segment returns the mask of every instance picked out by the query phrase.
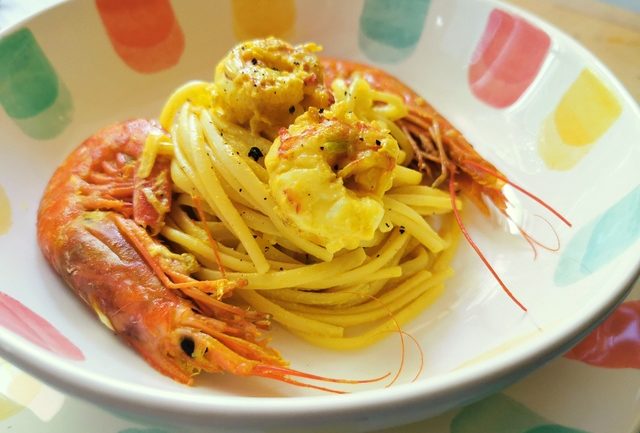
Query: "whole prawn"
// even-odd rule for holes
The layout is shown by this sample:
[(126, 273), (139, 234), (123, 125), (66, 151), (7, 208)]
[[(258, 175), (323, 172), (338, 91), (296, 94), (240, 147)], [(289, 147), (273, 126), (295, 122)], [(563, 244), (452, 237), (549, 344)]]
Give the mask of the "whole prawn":
[[(570, 228), (572, 224), (558, 212), (542, 200), (525, 189), (511, 181), (494, 166), (480, 155), (459, 131), (426, 101), (401, 81), (380, 69), (354, 62), (328, 58), (322, 58), (321, 62), (323, 66), (325, 82), (329, 88), (335, 79), (342, 79), (348, 82), (357, 76), (364, 78), (374, 89), (391, 93), (401, 97), (408, 108), (408, 115), (398, 120), (397, 124), (409, 139), (413, 152), (413, 164), (426, 175), (434, 187), (439, 186), (448, 180), (448, 187), (456, 220), (464, 236), (508, 296), (526, 313), (526, 308), (509, 289), (492, 267), (466, 230), (455, 203), (457, 192), (461, 191), (486, 215), (490, 215), (490, 210), (485, 201), (485, 197), (508, 219), (513, 221), (507, 212), (508, 202), (502, 189), (508, 184), (533, 199), (551, 212)], [(535, 251), (535, 245), (549, 249), (553, 249), (543, 245), (518, 226), (518, 230)]]
[(137, 177), (138, 160), (149, 133), (163, 133), (155, 123), (145, 120), (132, 120), (105, 128), (82, 143), (55, 172), (43, 195), (38, 214), (38, 240), (45, 257), (66, 282), (95, 312), (101, 321), (142, 355), (147, 362), (162, 373), (179, 382), (191, 385), (194, 376), (202, 370), (209, 372), (226, 372), (243, 376), (258, 376), (275, 379), (297, 385), (338, 392), (318, 385), (303, 383), (293, 377), (344, 383), (362, 383), (370, 380), (358, 381), (326, 378), (289, 369), (278, 352), (268, 346), (260, 334), (269, 324), (269, 316), (225, 303), (221, 296), (247, 283), (242, 280), (195, 281), (188, 275), (198, 269), (194, 256), (174, 253), (150, 235), (158, 232), (170, 207), (172, 187), (169, 172), (169, 157), (158, 156), (149, 176), (143, 179)]

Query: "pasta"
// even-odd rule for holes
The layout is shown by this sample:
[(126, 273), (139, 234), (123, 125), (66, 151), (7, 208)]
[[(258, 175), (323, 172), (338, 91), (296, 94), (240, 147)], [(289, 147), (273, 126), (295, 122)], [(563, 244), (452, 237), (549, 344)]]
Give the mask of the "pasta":
[[(336, 101), (329, 107), (291, 105), (291, 113), (304, 110), (308, 113), (295, 119), (296, 125), (306, 116), (332, 120), (344, 117), (373, 127), (373, 133), (382, 133), (393, 145), (388, 152), (395, 160), (386, 185), (380, 179), (387, 174), (379, 169), (374, 180), (370, 172), (351, 175), (349, 163), (336, 172), (345, 174), (342, 189), (358, 182), (356, 189), (374, 181), (375, 193), (358, 195), (349, 190), (341, 200), (371, 199), (381, 210), (379, 216), (371, 217), (375, 231), (360, 236), (357, 243), (346, 247), (322, 241), (324, 235), (312, 235), (293, 222), (301, 215), (288, 216), (273, 188), (273, 170), (264, 161), (280, 157), (274, 147), (287, 138), (269, 136), (270, 127), (262, 131), (233, 120), (220, 104), (215, 83), (190, 82), (177, 89), (168, 99), (159, 117), (167, 135), (152, 134), (147, 138), (138, 174), (145, 177), (159, 154), (171, 156), (171, 176), (177, 196), (160, 235), (178, 250), (193, 254), (201, 265), (195, 277), (204, 280), (224, 278), (245, 280), (246, 284), (234, 296), (259, 311), (270, 314), (274, 321), (314, 344), (337, 349), (361, 347), (373, 343), (417, 315), (437, 298), (452, 271), (450, 264), (458, 237), (449, 195), (442, 191), (422, 184), (422, 173), (409, 166), (415, 155), (408, 136), (395, 122), (407, 115), (408, 110), (402, 99), (393, 94), (375, 90), (362, 78), (355, 78), (349, 83), (337, 78), (330, 86)], [(319, 148), (342, 146), (341, 142), (329, 141)], [(310, 179), (308, 195), (319, 194)], [(204, 214), (206, 221), (200, 221), (200, 213)], [(316, 156), (305, 154), (299, 158)]]
[[(311, 343), (331, 349), (360, 349), (396, 331), (405, 346), (403, 326), (437, 299), (453, 271), (450, 264), (461, 233), (511, 300), (526, 313), (526, 308), (500, 278), (466, 230), (460, 214), (459, 193), (472, 201), (487, 216), (493, 208), (514, 224), (503, 189), (507, 184), (536, 201), (569, 226), (570, 222), (542, 200), (511, 181), (477, 153), (460, 132), (410, 88), (380, 69), (347, 61), (317, 58), (318, 44), (292, 45), (273, 38), (240, 43), (217, 65), (213, 82), (193, 81), (182, 85), (170, 96), (156, 121), (135, 119), (105, 127), (81, 143), (54, 173), (43, 195), (38, 214), (38, 240), (46, 259), (104, 324), (134, 348), (153, 368), (180, 382), (190, 384), (200, 371), (270, 378), (300, 386), (341, 393), (311, 380), (348, 384), (377, 382), (388, 376), (359, 380), (323, 377), (286, 367), (286, 362), (262, 334), (274, 321)], [(528, 244), (549, 249), (518, 226)]]

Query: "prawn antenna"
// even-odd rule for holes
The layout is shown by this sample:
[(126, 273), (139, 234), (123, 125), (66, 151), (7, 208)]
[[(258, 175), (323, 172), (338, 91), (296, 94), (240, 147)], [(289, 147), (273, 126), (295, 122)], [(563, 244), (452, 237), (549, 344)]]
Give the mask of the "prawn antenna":
[(546, 245), (536, 239), (523, 228), (510, 216), (505, 214), (505, 217), (515, 225), (521, 235), (530, 246), (533, 251), (534, 257), (533, 256), (534, 261), (537, 257), (537, 247), (543, 248), (548, 251), (555, 252), (559, 251), (560, 247), (560, 240), (556, 230), (547, 219), (539, 215), (534, 215), (538, 218), (545, 222), (553, 233), (556, 239), (556, 245), (554, 246)]
[(491, 169), (471, 160), (464, 160), (460, 163), (469, 166), (489, 174), (498, 179), (508, 184), (514, 188), (532, 199), (555, 215), (558, 218), (568, 227), (572, 227), (571, 222), (546, 202), (540, 198), (507, 178), (496, 170)]
[(420, 358), (420, 362), (418, 371), (411, 382), (415, 382), (420, 376), (424, 368), (424, 353), (422, 347), (415, 337), (409, 333), (403, 330), (400, 324), (389, 307), (385, 304), (377, 297), (373, 295), (349, 291), (343, 291), (343, 293), (351, 293), (364, 298), (368, 298), (385, 310), (389, 319), (393, 324), (395, 330), (389, 332), (397, 332), (400, 338), (401, 353), (400, 364), (392, 379), (384, 388), (390, 388), (399, 378), (404, 368), (406, 357), (406, 347), (404, 337), (407, 337), (411, 339), (415, 345), (419, 353)]
[(467, 230), (463, 222), (460, 214), (456, 205), (456, 201), (457, 197), (455, 187), (455, 181), (456, 167), (452, 164), (450, 165), (449, 188), (450, 198), (454, 216), (459, 227), (465, 238), (470, 245), (497, 281), (503, 290), (518, 307), (526, 313), (528, 310), (509, 289), (486, 258), (484, 254), (473, 240)]
[(192, 195), (192, 199), (201, 225), (207, 236), (210, 245), (214, 253), (215, 259), (223, 279), (226, 278), (226, 272), (221, 258), (219, 249), (217, 241), (214, 238), (208, 226), (206, 217), (203, 206), (201, 197), (198, 195)]

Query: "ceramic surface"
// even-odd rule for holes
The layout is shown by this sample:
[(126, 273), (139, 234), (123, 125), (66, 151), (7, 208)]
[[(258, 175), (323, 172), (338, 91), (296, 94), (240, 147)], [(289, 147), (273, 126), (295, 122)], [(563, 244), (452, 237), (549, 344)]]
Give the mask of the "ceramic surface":
[[(118, 0), (92, 2), (67, 2), (3, 32), (0, 41), (0, 214), (0, 326), (0, 354), (27, 371), (65, 391), (111, 407), (161, 419), (259, 431), (281, 428), (368, 430), (417, 420), (498, 390), (571, 346), (623, 298), (637, 273), (640, 254), (640, 171), (640, 114), (636, 104), (604, 66), (572, 40), (540, 20), (495, 1), (473, 0), (394, 2), (381, 0), (312, 2), (296, 1), (259, 2), (250, 10), (239, 1), (147, 1), (137, 15), (118, 16)], [(558, 253), (541, 252), (535, 261), (526, 242), (467, 206), (466, 223), (494, 266), (530, 311), (525, 316), (504, 294), (470, 249), (463, 244), (455, 259), (456, 276), (450, 280), (442, 298), (404, 329), (418, 339), (425, 353), (425, 372), (416, 383), (409, 383), (417, 366), (417, 354), (409, 352), (406, 373), (395, 387), (363, 386), (348, 396), (330, 396), (263, 380), (221, 376), (202, 377), (194, 388), (183, 387), (158, 374), (106, 330), (66, 288), (43, 260), (35, 242), (35, 216), (40, 195), (52, 171), (83, 138), (102, 126), (126, 118), (157, 115), (167, 94), (188, 79), (210, 79), (217, 60), (239, 40), (267, 34), (282, 36), (294, 42), (312, 40), (324, 45), (324, 54), (375, 64), (398, 76), (425, 97), (468, 137), (479, 152), (512, 179), (546, 200), (570, 219), (572, 228), (565, 227), (536, 204), (512, 191), (520, 220), (530, 232), (554, 241), (547, 225), (534, 216), (540, 214), (551, 222), (562, 244)], [(275, 328), (272, 342), (296, 368), (336, 376), (374, 376), (398, 365), (399, 341), (392, 337), (365, 351), (335, 352), (317, 349)]]

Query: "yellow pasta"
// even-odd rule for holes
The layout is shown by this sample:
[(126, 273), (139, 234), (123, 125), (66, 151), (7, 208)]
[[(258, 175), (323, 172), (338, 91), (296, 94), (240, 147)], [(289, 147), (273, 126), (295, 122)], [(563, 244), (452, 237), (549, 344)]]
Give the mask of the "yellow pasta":
[[(338, 257), (329, 262), (324, 262), (307, 265), (299, 268), (286, 270), (277, 270), (263, 274), (253, 273), (226, 273), (230, 277), (242, 279), (247, 281), (246, 289), (269, 290), (291, 287), (296, 287), (300, 284), (311, 283), (323, 280), (337, 273), (345, 272), (358, 266), (366, 259), (366, 255), (363, 249), (358, 249)], [(201, 269), (201, 274), (204, 279), (218, 279), (222, 277), (221, 272), (208, 269)]]
[(342, 337), (344, 329), (341, 327), (318, 321), (302, 317), (285, 309), (278, 305), (268, 300), (254, 291), (240, 291), (240, 296), (247, 302), (252, 305), (257, 309), (278, 318), (277, 320), (282, 323), (288, 323), (290, 328), (297, 331), (330, 338)]
[(434, 302), (435, 302), (444, 288), (444, 285), (439, 285), (421, 295), (410, 305), (406, 308), (394, 314), (392, 319), (387, 320), (381, 324), (359, 335), (354, 336), (334, 337), (292, 329), (293, 332), (313, 344), (319, 346), (331, 349), (342, 350), (354, 350), (369, 346), (392, 333), (398, 332), (403, 325), (416, 316)]
[(160, 114), (159, 119), (161, 126), (166, 130), (170, 130), (176, 114), (188, 100), (197, 101), (201, 104), (208, 105), (211, 101), (211, 93), (207, 90), (211, 87), (211, 83), (200, 81), (191, 81), (186, 83), (174, 91), (164, 106)]
[[(376, 134), (385, 134), (397, 144), (393, 172), (384, 185), (386, 192), (371, 200), (381, 209), (374, 232), (364, 236), (356, 247), (331, 250), (319, 239), (305, 233), (283, 208), (282, 196), (291, 200), (292, 207), (308, 199), (294, 195), (274, 196), (273, 169), (265, 160), (285, 157), (282, 151), (289, 151), (286, 132), (277, 137), (257, 133), (257, 124), (242, 124), (218, 106), (215, 86), (204, 82), (188, 82), (171, 96), (161, 113), (160, 122), (170, 134), (149, 137), (144, 148), (139, 173), (146, 176), (158, 154), (172, 157), (171, 175), (177, 195), (166, 226), (160, 231), (164, 239), (197, 258), (201, 268), (193, 275), (201, 280), (238, 279), (247, 283), (236, 292), (237, 300), (270, 315), (272, 319), (313, 344), (336, 349), (350, 349), (366, 346), (395, 331), (436, 299), (451, 272), (450, 263), (457, 240), (456, 227), (451, 222), (451, 199), (445, 192), (422, 184), (422, 173), (405, 164), (414, 158), (411, 141), (395, 122), (409, 113), (400, 97), (373, 89), (363, 79), (355, 78), (348, 84), (341, 80), (333, 81), (336, 108), (324, 116), (343, 116), (353, 122), (366, 122)], [(310, 189), (319, 177), (315, 163), (306, 163), (309, 153), (304, 151), (292, 160), (308, 171)], [(320, 146), (318, 150), (329, 152), (341, 151), (342, 142), (334, 140)], [(355, 175), (355, 182), (378, 182), (375, 178)], [(347, 166), (338, 174), (346, 179), (352, 169)], [(323, 111), (310, 111), (310, 119)], [(327, 207), (325, 213), (335, 212), (335, 208)], [(438, 219), (439, 231), (431, 225)], [(344, 200), (355, 197), (350, 191)]]

